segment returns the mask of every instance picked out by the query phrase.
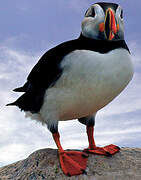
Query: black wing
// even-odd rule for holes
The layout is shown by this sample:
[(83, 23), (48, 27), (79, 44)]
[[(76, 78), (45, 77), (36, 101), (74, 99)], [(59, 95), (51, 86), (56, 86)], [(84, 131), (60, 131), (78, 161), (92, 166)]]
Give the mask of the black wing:
[(35, 113), (39, 111), (42, 105), (44, 96), (46, 89), (54, 85), (57, 80), (58, 80), (62, 73), (63, 69), (61, 69), (60, 64), (64, 56), (70, 52), (76, 49), (78, 42), (78, 40), (73, 40), (61, 44), (51, 49), (44, 54), (33, 68), (28, 76), (27, 81), (23, 86), (18, 88), (14, 89), (15, 92), (26, 92), (14, 102), (6, 105), (14, 105), (18, 106), (21, 110), (28, 111), (32, 111), (30, 112)]
[(48, 51), (42, 56), (38, 62), (33, 68), (27, 78), (27, 82), (25, 83), (23, 87), (18, 88), (14, 89), (14, 91), (19, 92), (25, 92), (30, 91), (30, 90), (35, 88), (36, 90), (41, 89), (46, 89), (54, 84), (56, 81), (60, 76), (62, 72), (62, 70), (60, 66), (60, 63), (65, 55), (76, 49), (78, 45), (78, 41), (77, 39), (75, 40), (69, 41), (61, 44), (53, 48)]

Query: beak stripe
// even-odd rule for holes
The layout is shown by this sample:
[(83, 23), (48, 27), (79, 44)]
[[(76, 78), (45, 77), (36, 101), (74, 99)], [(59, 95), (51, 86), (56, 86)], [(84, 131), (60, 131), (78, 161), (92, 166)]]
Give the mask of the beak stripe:
[(116, 32), (117, 34), (118, 28), (117, 26), (116, 28), (116, 23), (115, 16), (112, 9), (110, 8), (108, 8), (106, 12), (105, 21), (105, 35), (108, 40), (112, 40), (115, 36)]
[(113, 32), (116, 34), (117, 33), (116, 24), (115, 17), (113, 12), (110, 8), (109, 10), (110, 14), (111, 14), (110, 18), (111, 30)]

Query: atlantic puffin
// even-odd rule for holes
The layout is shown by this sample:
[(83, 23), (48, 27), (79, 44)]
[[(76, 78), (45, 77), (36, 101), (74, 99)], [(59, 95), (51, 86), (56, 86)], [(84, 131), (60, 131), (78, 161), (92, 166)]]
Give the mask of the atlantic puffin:
[[(118, 4), (103, 2), (99, 2), (92, 5), (86, 12), (82, 24), (82, 30), (79, 37), (76, 39), (65, 42), (47, 51), (33, 68), (28, 76), (25, 84), (21, 87), (14, 89), (15, 92), (23, 92), (25, 93), (14, 102), (7, 105), (17, 105), (20, 109), (25, 111), (26, 115), (46, 125), (52, 134), (54, 140), (58, 148), (59, 156), (61, 167), (64, 173), (69, 176), (78, 175), (84, 173), (87, 165), (88, 153), (98, 154), (108, 156), (117, 153), (121, 149), (117, 146), (112, 144), (104, 147), (97, 147), (95, 143), (93, 133), (94, 133), (95, 117), (97, 112), (112, 101), (117, 96), (118, 96), (131, 80), (133, 75), (133, 65), (132, 65), (130, 52), (124, 38), (123, 10)], [(80, 151), (67, 151), (62, 148), (60, 141), (60, 136), (58, 130), (58, 122), (61, 121), (71, 120), (77, 118), (79, 122), (85, 125), (89, 143), (89, 147), (82, 152)]]

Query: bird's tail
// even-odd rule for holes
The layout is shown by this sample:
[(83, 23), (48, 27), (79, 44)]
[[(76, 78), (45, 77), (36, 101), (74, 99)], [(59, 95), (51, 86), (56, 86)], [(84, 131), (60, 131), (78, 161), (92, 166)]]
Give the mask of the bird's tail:
[(29, 82), (26, 82), (22, 87), (16, 88), (12, 91), (19, 92), (26, 92), (30, 89), (31, 85)]
[(16, 101), (5, 105), (8, 106), (16, 106), (17, 105), (16, 102)]
[(35, 113), (39, 111), (43, 103), (44, 93), (45, 95), (45, 90), (40, 91), (42, 90), (38, 91), (30, 91), (26, 92), (22, 95), (14, 102), (8, 104), (5, 106), (18, 106), (21, 110), (28, 111)]

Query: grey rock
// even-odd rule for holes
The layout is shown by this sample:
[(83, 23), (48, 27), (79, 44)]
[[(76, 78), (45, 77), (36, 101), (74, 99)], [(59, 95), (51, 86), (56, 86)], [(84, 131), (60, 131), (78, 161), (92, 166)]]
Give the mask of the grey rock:
[(141, 180), (141, 148), (122, 148), (120, 152), (111, 157), (100, 156), (96, 155), (89, 155), (87, 167), (86, 172), (87, 170), (87, 175), (82, 175), (70, 177), (65, 176), (62, 171), (60, 167), (57, 150), (53, 149), (42, 149), (35, 152), (30, 155), (27, 159), (19, 161), (13, 164), (0, 168), (0, 180)]

